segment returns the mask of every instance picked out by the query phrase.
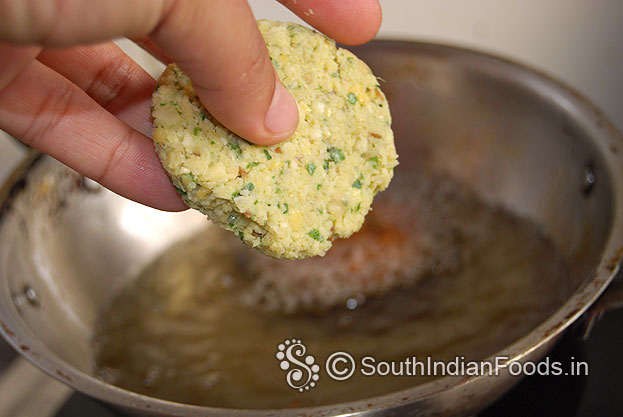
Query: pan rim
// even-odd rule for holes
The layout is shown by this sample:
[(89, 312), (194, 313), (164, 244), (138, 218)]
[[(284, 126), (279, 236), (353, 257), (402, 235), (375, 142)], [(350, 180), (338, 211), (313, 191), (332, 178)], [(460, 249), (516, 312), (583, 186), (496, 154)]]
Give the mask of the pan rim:
[[(604, 157), (612, 183), (613, 193), (613, 222), (599, 262), (588, 277), (569, 297), (562, 306), (526, 335), (485, 360), (506, 356), (515, 361), (525, 360), (528, 355), (559, 337), (563, 331), (580, 317), (601, 295), (620, 270), (623, 253), (623, 234), (615, 232), (623, 230), (623, 137), (598, 109), (579, 93), (572, 88), (546, 74), (511, 60), (465, 48), (426, 42), (382, 40), (373, 42), (365, 48), (400, 49), (424, 49), (454, 54), (463, 54), (467, 57), (486, 60), (521, 71), (523, 75), (562, 95), (586, 118), (585, 122), (593, 126), (598, 121), (602, 124), (595, 139)], [(54, 378), (87, 395), (119, 407), (150, 413), (156, 412), (192, 416), (203, 416), (210, 414), (226, 416), (317, 415), (362, 413), (401, 406), (426, 400), (441, 392), (457, 389), (490, 376), (456, 377), (442, 377), (421, 385), (388, 394), (350, 402), (312, 407), (285, 410), (275, 409), (232, 409), (198, 406), (164, 400), (136, 393), (108, 384), (73, 367), (47, 349), (22, 321), (12, 303), (0, 303), (0, 332), (9, 343), (32, 363)], [(46, 157), (37, 151), (32, 151), (14, 171), (0, 190), (0, 229), (11, 204), (11, 200), (18, 195), (21, 182), (27, 177), (32, 168)], [(608, 146), (615, 142), (619, 150), (616, 154)], [(25, 344), (31, 348), (27, 351), (19, 348)], [(16, 333), (10, 329), (20, 329)]]

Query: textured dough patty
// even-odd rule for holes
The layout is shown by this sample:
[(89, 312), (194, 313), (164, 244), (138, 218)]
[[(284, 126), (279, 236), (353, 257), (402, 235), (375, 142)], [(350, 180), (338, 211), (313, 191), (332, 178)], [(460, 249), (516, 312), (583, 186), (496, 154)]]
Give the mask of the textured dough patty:
[(333, 239), (348, 237), (360, 228), (375, 194), (389, 186), (397, 161), (387, 101), (369, 67), (350, 52), (336, 47), (334, 41), (314, 31), (295, 24), (259, 21), (258, 25), (267, 45), (271, 60), (283, 84), (296, 100), (299, 111), (299, 125), (292, 138), (280, 144), (266, 147), (251, 144), (223, 127), (201, 105), (190, 80), (176, 65), (170, 65), (162, 75), (153, 97), (154, 141), (164, 167), (187, 204), (207, 215), (210, 220), (235, 233), (246, 243), (273, 257), (292, 259), (323, 255), (331, 246)]

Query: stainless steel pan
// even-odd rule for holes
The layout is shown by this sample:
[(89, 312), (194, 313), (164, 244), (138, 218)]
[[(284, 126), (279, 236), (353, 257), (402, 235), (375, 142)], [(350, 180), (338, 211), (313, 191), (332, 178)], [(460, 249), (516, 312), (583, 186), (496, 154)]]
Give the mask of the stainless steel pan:
[[(486, 199), (536, 222), (559, 248), (570, 265), (570, 295), (562, 307), (524, 337), (497, 353), (521, 361), (541, 359), (563, 331), (591, 307), (618, 271), (623, 250), (623, 140), (604, 116), (577, 93), (544, 75), (511, 62), (475, 52), (444, 46), (419, 43), (380, 41), (355, 50), (385, 82), (383, 87), (390, 101), (401, 164), (396, 175), (414, 169), (445, 173), (475, 188)], [(107, 192), (48, 157), (33, 153), (12, 176), (0, 193), (0, 331), (13, 346), (44, 371), (80, 391), (136, 414), (170, 416), (326, 415), (413, 416), (469, 415), (488, 405), (518, 380), (504, 371), (498, 376), (441, 378), (401, 392), (350, 403), (306, 409), (261, 411), (213, 409), (169, 402), (136, 394), (104, 383), (92, 376), (93, 357), (90, 340), (96, 315), (115, 293), (160, 251), (204, 222), (202, 216), (191, 212), (175, 214), (157, 212)]]

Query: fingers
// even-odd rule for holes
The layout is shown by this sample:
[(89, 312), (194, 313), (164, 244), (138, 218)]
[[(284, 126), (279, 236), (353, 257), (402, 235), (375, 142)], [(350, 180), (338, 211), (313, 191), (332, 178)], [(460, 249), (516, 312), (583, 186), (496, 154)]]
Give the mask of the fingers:
[(160, 209), (173, 211), (182, 210), (186, 208), (173, 188), (157, 157), (152, 141), (131, 128), (101, 107), (85, 93), (76, 86), (38, 61), (32, 61), (10, 85), (0, 92), (0, 128), (100, 183), (104, 186), (128, 198)]
[(356, 45), (364, 43), (372, 39), (380, 28), (382, 17), (381, 7), (378, 0), (335, 0), (331, 1), (321, 0), (278, 0), (284, 5), (308, 23), (335, 40), (348, 45)]
[(195, 83), (199, 97), (211, 113), (223, 124), (239, 135), (255, 143), (269, 144), (288, 138), (294, 131), (298, 123), (298, 110), (293, 99), (278, 81), (250, 8), (245, 0), (180, 0), (174, 1), (158, 0), (109, 0), (105, 2), (90, 2), (82, 0), (65, 0), (61, 2), (44, 2), (36, 0), (0, 0), (0, 13), (3, 17), (3, 23), (0, 27), (0, 39), (23, 43), (34, 43), (46, 46), (60, 46), (108, 39), (115, 36), (139, 37), (151, 33), (151, 37), (167, 56), (176, 61)]
[(112, 42), (107, 42), (102, 44), (61, 49), (52, 49), (41, 52), (37, 58), (41, 62), (71, 81), (107, 110), (136, 130), (149, 137), (153, 129), (150, 117), (151, 96), (156, 85), (156, 81)]
[[(211, 9), (216, 17), (222, 9), (223, 0), (213, 1), (193, 0), (108, 0), (104, 2), (92, 2), (81, 0), (48, 1), (32, 0), (0, 0), (0, 16), (4, 16), (0, 29), (0, 40), (25, 44), (38, 44), (44, 46), (64, 46), (80, 43), (102, 41), (116, 36), (143, 37), (152, 31), (159, 23), (166, 22), (171, 8), (191, 10), (200, 3), (204, 3), (203, 8)], [(377, 33), (381, 20), (381, 9), (378, 0), (278, 0), (313, 26), (342, 43), (351, 44), (359, 44), (371, 39)], [(229, 32), (236, 30), (239, 22), (224, 20), (231, 25)], [(234, 7), (241, 7), (242, 1), (232, 0)]]
[[(253, 16), (245, 0), (133, 0), (109, 0), (105, 2), (89, 2), (82, 0), (65, 0), (61, 2), (44, 2), (37, 0), (0, 0), (0, 13), (3, 17), (3, 23), (0, 27), (0, 39), (13, 42), (46, 46), (59, 46), (104, 40), (116, 36), (141, 37), (149, 34), (166, 56), (177, 62), (194, 82), (199, 96), (206, 107), (223, 124), (244, 138), (259, 144), (271, 144), (285, 139), (293, 133), (298, 123), (298, 110), (293, 99), (277, 79)], [(283, 1), (287, 6), (321, 30), (345, 43), (360, 43), (372, 37), (378, 28), (380, 20), (380, 8), (377, 0), (357, 0), (331, 1), (309, 0)]]
[(182, 1), (174, 3), (167, 16), (150, 36), (192, 79), (201, 101), (217, 120), (242, 137), (257, 144), (271, 144), (289, 138), (298, 125), (298, 109), (293, 99), (277, 79), (264, 42), (251, 11), (245, 0), (213, 0), (209, 1)]

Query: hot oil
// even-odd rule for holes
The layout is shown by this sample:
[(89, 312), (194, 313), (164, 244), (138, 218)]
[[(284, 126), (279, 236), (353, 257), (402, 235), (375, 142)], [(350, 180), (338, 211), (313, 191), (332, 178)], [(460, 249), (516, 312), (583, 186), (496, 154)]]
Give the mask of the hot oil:
[[(102, 312), (95, 340), (97, 375), (112, 384), (154, 397), (190, 404), (232, 408), (280, 408), (312, 406), (361, 399), (396, 391), (429, 381), (431, 376), (363, 376), (359, 368), (349, 380), (337, 382), (327, 377), (323, 361), (334, 351), (346, 351), (358, 362), (366, 355), (381, 361), (402, 361), (415, 355), (419, 360), (451, 360), (458, 356), (470, 360), (483, 360), (529, 332), (562, 304), (567, 294), (567, 268), (560, 254), (532, 223), (485, 204), (463, 187), (447, 179), (421, 177), (394, 181), (391, 188), (381, 195), (367, 221), (402, 218), (384, 208), (384, 201), (409, 205), (435, 238), (427, 256), (440, 256), (430, 267), (417, 269), (418, 279), (395, 280), (392, 288), (382, 292), (350, 297), (333, 308), (307, 309), (286, 312), (248, 303), (248, 293), (255, 290), (256, 270), (246, 266), (263, 256), (243, 246), (234, 236), (213, 226), (169, 248)], [(294, 338), (301, 340), (320, 367), (319, 379), (313, 388), (302, 393), (288, 386), (276, 356), (278, 343)], [(313, 262), (327, 262), (326, 269), (336, 268), (338, 260), (327, 257)], [(303, 297), (294, 288), (291, 297)], [(317, 264), (308, 270), (318, 271)], [(387, 255), (378, 251), (379, 258)]]

